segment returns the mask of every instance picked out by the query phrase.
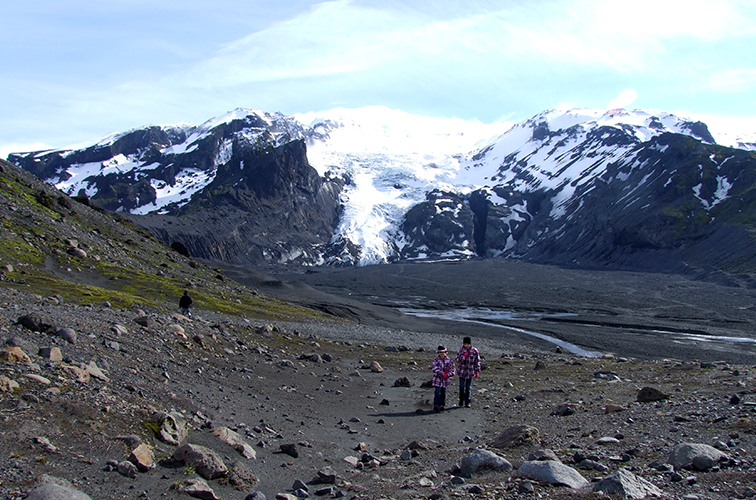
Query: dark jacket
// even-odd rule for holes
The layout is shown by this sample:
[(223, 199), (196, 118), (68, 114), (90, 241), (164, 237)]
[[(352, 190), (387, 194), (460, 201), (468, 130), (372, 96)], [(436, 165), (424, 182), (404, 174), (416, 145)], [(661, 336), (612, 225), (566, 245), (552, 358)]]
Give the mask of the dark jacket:
[(193, 303), (192, 299), (188, 294), (184, 294), (180, 299), (179, 303), (179, 307), (183, 309), (189, 308), (192, 304)]

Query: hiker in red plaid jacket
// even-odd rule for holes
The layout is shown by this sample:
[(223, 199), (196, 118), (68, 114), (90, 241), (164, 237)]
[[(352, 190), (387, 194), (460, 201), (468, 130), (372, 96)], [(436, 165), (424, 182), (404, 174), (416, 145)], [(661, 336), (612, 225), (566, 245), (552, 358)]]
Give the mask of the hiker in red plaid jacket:
[(469, 408), (471, 404), (471, 386), (473, 378), (478, 378), (481, 370), (481, 363), (479, 351), (472, 345), (470, 337), (464, 337), (462, 346), (456, 354), (457, 372), (459, 376), (460, 387), (459, 396), (459, 406), (464, 406)]
[(446, 388), (451, 385), (451, 379), (455, 373), (454, 362), (447, 356), (447, 349), (442, 346), (438, 346), (438, 355), (434, 360), (432, 366), (432, 374), (433, 372), (432, 384), (434, 387), (434, 411), (437, 412), (444, 410), (446, 395)]

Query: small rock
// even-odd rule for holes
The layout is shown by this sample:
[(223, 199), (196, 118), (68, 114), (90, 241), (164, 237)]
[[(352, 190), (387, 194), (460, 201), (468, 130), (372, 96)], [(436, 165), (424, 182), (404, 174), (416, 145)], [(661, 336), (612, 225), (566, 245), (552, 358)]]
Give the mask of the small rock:
[(596, 444), (601, 445), (607, 445), (618, 444), (620, 443), (619, 439), (612, 437), (600, 437), (596, 442)]
[(111, 327), (111, 331), (120, 336), (123, 335), (128, 335), (129, 331), (126, 327), (120, 324), (115, 324)]
[(29, 379), (42, 384), (45, 385), (50, 385), (51, 381), (45, 377), (41, 376), (41, 375), (29, 373), (26, 373), (22, 376)]
[(319, 470), (317, 479), (319, 483), (326, 484), (335, 484), (337, 480), (336, 473), (330, 468), (326, 467), (326, 468)]
[(540, 439), (539, 432), (537, 428), (522, 424), (522, 425), (513, 426), (508, 428), (503, 431), (495, 438), (491, 444), (494, 448), (505, 449), (525, 445), (536, 445), (540, 443)]
[(210, 431), (222, 441), (231, 446), (244, 457), (248, 459), (256, 459), (256, 452), (252, 446), (240, 435), (236, 432), (226, 427), (219, 427)]
[(21, 348), (13, 346), (9, 346), (0, 352), (0, 361), (3, 361), (11, 363), (31, 363), (31, 359), (29, 357)]
[(406, 377), (401, 377), (394, 382), (393, 387), (411, 387), (411, 383), (409, 379)]
[(657, 389), (650, 387), (643, 387), (637, 394), (637, 401), (642, 403), (647, 402), (654, 402), (664, 400), (669, 398), (669, 395), (663, 393)]
[(0, 376), (0, 392), (12, 392), (20, 389), (20, 385), (15, 381), (5, 376)]
[(129, 457), (129, 461), (133, 463), (137, 468), (139, 470), (143, 472), (153, 469), (156, 467), (154, 455), (151, 449), (145, 444), (141, 443), (132, 451)]
[(77, 341), (77, 334), (73, 329), (69, 328), (62, 328), (57, 331), (56, 336), (62, 339), (71, 344), (75, 345)]
[(290, 456), (294, 458), (298, 458), (299, 454), (297, 449), (296, 444), (290, 443), (288, 444), (281, 444), (280, 446), (280, 450), (281, 452)]
[(70, 377), (74, 378), (77, 382), (84, 383), (88, 383), (91, 378), (90, 374), (85, 370), (77, 366), (69, 365), (65, 364), (61, 364), (60, 368), (64, 373)]
[(147, 316), (143, 316), (136, 317), (133, 321), (137, 324), (146, 328), (150, 326), (150, 318)]
[(56, 347), (43, 347), (39, 349), (38, 355), (44, 359), (54, 363), (62, 361), (63, 357), (60, 348)]
[(133, 478), (137, 477), (138, 470), (135, 464), (129, 461), (120, 461), (117, 466), (117, 472), (126, 477)]
[(534, 487), (531, 481), (529, 480), (523, 480), (518, 483), (518, 493), (523, 494), (530, 494), (534, 493)]
[(550, 415), (561, 416), (567, 416), (575, 414), (575, 406), (570, 403), (563, 403), (558, 405), (557, 405), (556, 409)]
[(197, 478), (187, 480), (185, 484), (181, 486), (179, 491), (187, 494), (195, 498), (199, 498), (203, 500), (222, 500), (216, 496), (214, 492), (207, 482), (198, 478)]
[(188, 434), (187, 424), (185, 418), (180, 413), (171, 411), (167, 413), (163, 412), (156, 413), (154, 417), (159, 427), (158, 438), (165, 443), (176, 445), (183, 441)]

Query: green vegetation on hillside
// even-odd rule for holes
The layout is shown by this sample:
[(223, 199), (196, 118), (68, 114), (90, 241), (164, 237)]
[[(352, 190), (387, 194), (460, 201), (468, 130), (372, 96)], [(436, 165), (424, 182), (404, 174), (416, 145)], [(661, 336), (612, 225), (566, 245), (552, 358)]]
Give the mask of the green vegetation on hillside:
[(258, 295), (253, 291), (226, 279), (221, 272), (209, 268), (179, 254), (123, 218), (78, 203), (30, 174), (0, 159), (0, 285), (46, 296), (57, 295), (67, 302), (82, 304), (101, 304), (106, 301), (116, 308), (148, 307), (163, 310), (175, 310), (178, 299), (185, 289), (189, 289), (198, 308), (253, 318), (291, 320), (321, 316), (317, 312)]

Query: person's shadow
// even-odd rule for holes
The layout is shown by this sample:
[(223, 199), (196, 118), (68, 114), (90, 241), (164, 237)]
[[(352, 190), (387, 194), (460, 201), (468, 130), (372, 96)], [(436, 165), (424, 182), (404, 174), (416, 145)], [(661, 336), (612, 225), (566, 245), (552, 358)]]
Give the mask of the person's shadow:
[[(419, 408), (415, 410), (410, 412), (389, 412), (377, 413), (370, 416), (387, 417), (414, 417), (418, 416), (436, 414), (433, 410), (426, 410)], [(437, 413), (444, 413), (453, 410), (459, 409), (459, 407), (451, 407)]]

